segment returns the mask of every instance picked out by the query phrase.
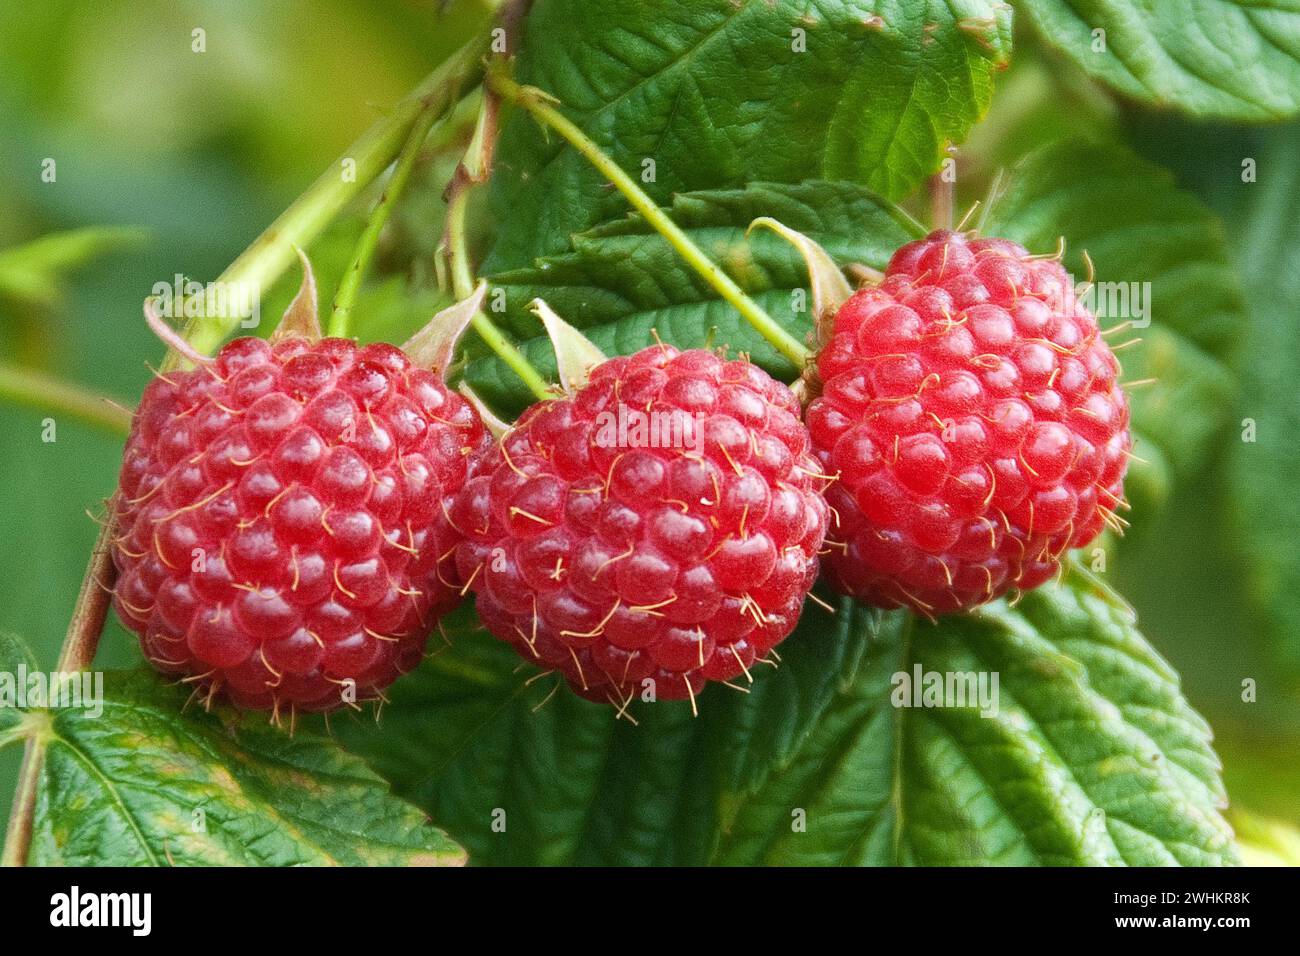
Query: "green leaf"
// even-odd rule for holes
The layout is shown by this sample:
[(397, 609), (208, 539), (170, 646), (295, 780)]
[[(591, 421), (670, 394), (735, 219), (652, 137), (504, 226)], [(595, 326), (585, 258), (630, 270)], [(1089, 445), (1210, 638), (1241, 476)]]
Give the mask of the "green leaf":
[[(1230, 438), (1231, 515), (1240, 532), (1238, 551), (1245, 566), (1255, 608), (1260, 612), (1264, 641), (1292, 675), (1300, 674), (1300, 552), (1300, 511), (1294, 505), (1300, 486), (1296, 470), (1296, 439), (1300, 432), (1300, 404), (1296, 400), (1296, 386), (1300, 371), (1300, 278), (1295, 265), (1300, 246), (1300, 174), (1294, 160), (1300, 145), (1300, 127), (1293, 126), (1274, 135), (1259, 157), (1260, 169), (1267, 170), (1249, 190), (1251, 198), (1238, 244), (1238, 253), (1254, 319), (1248, 337), (1239, 425)], [(1253, 441), (1245, 441), (1247, 420), (1253, 425)]]
[[(701, 862), (719, 826), (718, 785), (701, 783), (719, 776), (756, 785), (795, 750), (857, 668), (872, 626), (879, 626), (880, 614), (844, 603), (835, 620), (810, 604), (796, 637), (782, 644), (780, 669), (756, 665), (755, 683), (747, 696), (718, 687), (700, 698), (701, 718), (693, 719), (689, 704), (645, 706), (634, 714), (639, 726), (614, 718), (614, 708), (582, 701), (548, 677), (530, 681), (513, 650), (476, 630), (474, 616), (466, 607), (444, 622), (455, 648), (434, 655), (423, 667), (394, 686), (379, 729), (359, 722), (333, 724), (344, 744), (368, 757), (403, 797), (456, 820), (457, 838), (466, 844), (475, 862), (526, 864), (680, 864)], [(501, 811), (505, 814), (505, 833), (493, 830)]]
[[(646, 161), (654, 161), (653, 177), (642, 184), (660, 204), (677, 192), (733, 187), (755, 180), (795, 183), (816, 178), (855, 180), (893, 199), (906, 195), (938, 167), (948, 142), (960, 141), (990, 103), (993, 70), (1005, 65), (1011, 45), (1009, 6), (987, 0), (816, 0), (802, 5), (764, 0), (714, 0), (685, 4), (667, 0), (539, 0), (525, 24), (517, 77), (558, 97), (566, 114), (628, 171), (647, 179)], [(487, 271), (528, 266), (536, 256), (562, 252), (570, 235), (616, 216), (624, 206), (581, 157), (556, 137), (547, 138), (521, 110), (503, 127), (491, 205), (500, 228)]]
[[(504, 293), (504, 310), (489, 313), (522, 346), (528, 358), (544, 375), (554, 375), (554, 354), (536, 318), (527, 307), (534, 297), (542, 297), (566, 320), (584, 331), (606, 354), (626, 354), (653, 343), (653, 330), (665, 340), (683, 348), (704, 346), (707, 341), (749, 352), (757, 363), (788, 380), (796, 374), (792, 365), (761, 338), (642, 218), (624, 216), (574, 237), (571, 251), (541, 259), (530, 267), (491, 276), (490, 309), (498, 290)], [(670, 212), (677, 224), (781, 324), (802, 336), (812, 327), (807, 272), (800, 255), (785, 241), (764, 229), (744, 235), (753, 219), (769, 215), (819, 241), (841, 264), (856, 261), (882, 268), (895, 248), (919, 234), (915, 225), (895, 207), (862, 188), (848, 183), (816, 181), (795, 185), (759, 183), (742, 188), (675, 195)], [(466, 371), (470, 382), (483, 396), (504, 409), (518, 410), (533, 400), (515, 376), (471, 336), (466, 344), (477, 358)]]
[(0, 250), (0, 293), (32, 304), (50, 305), (57, 301), (60, 290), (59, 278), (66, 272), (104, 254), (144, 239), (148, 233), (142, 229), (126, 227), (88, 227), (44, 236), (22, 245)]
[(1147, 2), (1143, 0), (1023, 0), (1018, 5), (1047, 43), (1059, 48), (1087, 72), (1128, 95), (1161, 107), (1174, 107), (1196, 116), (1259, 120), (1286, 117), (1300, 112), (1300, 7), (1291, 0), (1263, 4), (1247, 0), (1205, 0), (1195, 3)]
[[(1106, 595), (1078, 587), (1047, 587), (1031, 594), (1014, 612), (1001, 602), (970, 616), (947, 618), (939, 626), (918, 625), (889, 647), (890, 663), (876, 674), (876, 684), (844, 699), (817, 731), (807, 756), (778, 777), (779, 787), (768, 788), (742, 805), (737, 816), (750, 822), (732, 833), (729, 861), (904, 863), (917, 865), (1029, 864), (1211, 865), (1234, 861), (1231, 832), (1218, 811), (1225, 802), (1208, 727), (1178, 694), (1177, 678)], [(1000, 674), (1000, 713), (990, 720), (976, 708), (901, 709), (884, 706), (888, 672), (920, 666), (925, 673), (990, 672)], [(786, 821), (792, 806), (805, 807), (810, 817), (809, 834), (790, 833)], [(800, 840), (813, 832), (812, 820), (825, 820), (818, 840)]]
[[(1116, 327), (1131, 319), (1134, 325), (1107, 336), (1122, 363), (1124, 382), (1156, 382), (1136, 386), (1129, 391), (1139, 457), (1156, 458), (1143, 451), (1153, 445), (1177, 477), (1199, 471), (1229, 415), (1235, 386), (1232, 367), (1246, 317), (1242, 295), (1218, 220), (1194, 197), (1177, 189), (1170, 174), (1117, 144), (1071, 139), (1032, 154), (1014, 171), (1012, 188), (994, 209), (987, 231), (1018, 240), (1033, 252), (1053, 252), (1062, 237), (1067, 241), (1066, 267), (1079, 283), (1088, 278), (1085, 250), (1096, 266), (1096, 306), (1103, 329)], [(1147, 467), (1135, 461), (1135, 471)]]
[[(380, 730), (355, 725), (340, 731), (349, 747), (364, 755), (406, 795), (447, 823), (479, 863), (678, 864), (1218, 864), (1236, 862), (1229, 829), (1219, 812), (1225, 800), (1207, 726), (1179, 694), (1177, 677), (1146, 643), (1110, 593), (1075, 581), (1037, 590), (1013, 610), (1004, 603), (933, 625), (842, 604), (835, 620), (810, 605), (796, 634), (782, 644), (780, 668), (758, 667), (748, 696), (715, 686), (701, 695), (698, 719), (684, 703), (637, 704), (637, 727), (563, 690), (547, 701), (554, 676), (529, 682), (511, 651), (487, 637), (453, 626), (454, 645), (397, 687)], [(928, 671), (998, 674), (997, 714), (983, 718), (978, 707), (916, 709), (891, 706), (895, 674)]]
[(464, 863), (464, 853), (417, 810), (393, 797), (382, 780), (331, 740), (312, 734), (288, 732), (221, 709), (207, 715), (195, 704), (182, 716), (187, 689), (163, 686), (154, 674), (117, 672), (107, 674), (101, 709), (61, 707), (41, 712), (44, 749), (30, 861), (34, 865), (320, 865), (324, 864), (449, 865)]

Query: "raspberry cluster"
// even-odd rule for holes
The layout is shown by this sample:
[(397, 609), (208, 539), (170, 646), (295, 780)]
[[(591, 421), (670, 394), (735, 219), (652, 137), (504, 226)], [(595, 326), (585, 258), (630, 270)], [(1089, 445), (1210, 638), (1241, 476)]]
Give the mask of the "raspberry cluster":
[(1090, 543), (1122, 502), (1122, 483), (1130, 448), (1128, 405), (1117, 379), (1119, 364), (1099, 333), (1097, 321), (1077, 300), (1068, 276), (1056, 260), (1032, 256), (1012, 241), (940, 231), (897, 250), (880, 285), (859, 291), (840, 307), (816, 367), (824, 391), (808, 408), (807, 423), (824, 469), (840, 477), (826, 492), (834, 518), (827, 564), (835, 586), (865, 602), (888, 607), (907, 606), (928, 616), (970, 608), (1010, 591), (1034, 588), (1055, 574), (1064, 551)]
[(257, 338), (239, 338), (226, 345), (210, 365), (157, 377), (143, 394), (122, 463), (114, 557), (120, 573), (114, 604), (123, 622), (139, 635), (145, 655), (160, 670), (183, 677), (246, 708), (332, 709), (350, 698), (368, 699), (419, 662), (431, 622), (458, 598), (460, 584), (450, 557), (457, 539), (446, 518), (447, 504), (466, 479), (469, 457), (489, 441), (476, 411), (435, 373), (414, 367), (401, 349), (381, 344), (359, 347), (349, 340), (290, 337), (271, 345)]
[(464, 538), (455, 555), (458, 572), (476, 593), (479, 616), (492, 633), (513, 645), (524, 658), (562, 673), (579, 695), (624, 706), (651, 678), (658, 699), (694, 698), (707, 681), (731, 681), (747, 672), (793, 629), (816, 574), (828, 513), (797, 400), (789, 389), (746, 360), (725, 361), (711, 352), (659, 345), (597, 365), (587, 383), (570, 396), (534, 404), (478, 466), (455, 503), (452, 520)]
[[(535, 404), (494, 444), (472, 405), (396, 347), (320, 337), (314, 321), (266, 340), (238, 338), (196, 369), (158, 377), (145, 391), (124, 454), (117, 508), (115, 608), (154, 665), (247, 708), (326, 710), (374, 696), (419, 661), (431, 624), (472, 588), (483, 624), (528, 660), (561, 673), (579, 695), (624, 707), (650, 685), (659, 699), (693, 699), (707, 682), (740, 678), (793, 630), (814, 582), (824, 541), (832, 584), (866, 603), (936, 615), (965, 609), (1048, 580), (1067, 549), (1086, 545), (1116, 516), (1131, 442), (1118, 364), (1060, 264), (1008, 241), (940, 231), (897, 250), (881, 283), (852, 295), (836, 312), (811, 378), (821, 388), (802, 421), (795, 393), (747, 360), (662, 345), (604, 361), (567, 395)], [(443, 364), (457, 329), (440, 314), (424, 347)]]

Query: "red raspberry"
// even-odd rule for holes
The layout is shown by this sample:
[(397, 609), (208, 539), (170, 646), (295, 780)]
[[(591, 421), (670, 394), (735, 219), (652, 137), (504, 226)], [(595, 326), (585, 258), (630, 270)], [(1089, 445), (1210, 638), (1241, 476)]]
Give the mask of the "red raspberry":
[(475, 410), (432, 372), (414, 367), (402, 350), (383, 343), (361, 347), (348, 340), (289, 337), (272, 346), (259, 338), (239, 338), (226, 345), (211, 365), (158, 378), (145, 389), (123, 457), (114, 558), (120, 573), (114, 604), (124, 623), (140, 636), (145, 656), (164, 673), (180, 675), (247, 708), (331, 709), (345, 702), (345, 680), (355, 681), (355, 700), (367, 699), (419, 662), (431, 622), (455, 603), (459, 587), (449, 555), (457, 540), (445, 516), (448, 502), (467, 477), (467, 453), (486, 447), (487, 435)]
[(1057, 260), (1031, 257), (1023, 247), (1001, 238), (974, 238), (941, 230), (897, 250), (880, 285), (857, 292), (839, 309), (816, 368), (824, 389), (806, 415), (814, 446), (827, 472), (840, 476), (826, 493), (836, 523), (827, 564), (838, 589), (874, 605), (911, 608), (928, 615), (968, 609), (1010, 591), (1035, 588), (1055, 573), (1065, 550), (1090, 543), (1122, 500), (1122, 482), (1130, 447), (1128, 402), (1117, 381), (1118, 363), (1099, 333), (1096, 318), (1076, 302), (1069, 278)]
[(457, 567), (476, 592), (479, 615), (492, 633), (513, 645), (524, 658), (562, 673), (583, 697), (625, 705), (653, 679), (656, 698), (691, 699), (708, 682), (740, 677), (792, 631), (815, 576), (828, 516), (797, 400), (789, 389), (746, 360), (725, 361), (709, 351), (653, 346), (629, 357), (617, 357), (600, 364), (574, 395), (533, 405), (479, 466), (457, 500), (453, 519), (465, 537), (457, 551)]

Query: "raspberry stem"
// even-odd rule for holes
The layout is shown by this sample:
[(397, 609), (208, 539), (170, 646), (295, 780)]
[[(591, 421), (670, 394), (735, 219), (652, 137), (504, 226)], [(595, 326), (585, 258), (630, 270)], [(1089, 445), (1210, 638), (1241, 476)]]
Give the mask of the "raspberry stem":
[[(455, 107), (458, 90), (482, 77), (482, 56), (487, 44), (487, 35), (466, 44), (438, 67), (388, 115), (371, 127), (253, 242), (217, 279), (222, 285), (247, 286), (259, 294), (277, 280), (295, 259), (294, 246), (305, 247), (357, 196), (397, 158), (417, 121), (426, 114), (438, 119)], [(239, 316), (203, 316), (186, 325), (183, 336), (198, 351), (209, 355), (239, 323)], [(161, 368), (164, 372), (181, 364), (181, 357), (170, 351)], [(343, 164), (351, 162), (354, 175), (343, 175)]]
[[(468, 200), (471, 189), (490, 175), (491, 157), (494, 146), (494, 133), (496, 125), (497, 98), (489, 91), (485, 90), (474, 139), (448, 188), (447, 200), (448, 204), (443, 241), (449, 264), (454, 295), (459, 301), (468, 298), (473, 292), (476, 284), (467, 249), (466, 220)], [(510, 342), (480, 308), (470, 319), (470, 324), (489, 347), (525, 384), (537, 399), (543, 401), (554, 397), (549, 384), (514, 344)]]
[[(356, 245), (353, 258), (340, 281), (328, 325), (328, 336), (347, 337), (350, 329), (350, 314), (363, 277), (371, 262), (382, 230), (405, 188), (425, 140), (434, 124), (445, 110), (437, 108), (443, 98), (436, 93), (424, 97), (424, 108), (412, 127), (394, 167), (392, 174), (374, 208)], [(453, 89), (450, 94), (454, 97), (459, 89)]]
[[(514, 371), (538, 400), (547, 400), (554, 397), (547, 382), (536, 370), (519, 349), (503, 335), (480, 309), (469, 322), (480, 337), (506, 365)], [(469, 190), (455, 189), (450, 197), (447, 218), (447, 232), (454, 288), (457, 298), (464, 298), (473, 292), (474, 282), (465, 250), (465, 210)]]
[(779, 352), (801, 368), (809, 359), (810, 351), (769, 315), (690, 239), (623, 169), (576, 125), (551, 105), (555, 100), (542, 90), (522, 86), (499, 72), (489, 71), (485, 80), (486, 86), (506, 99), (526, 109), (539, 123), (556, 131), (610, 181), (642, 216), (671, 244), (687, 263), (748, 321), (751, 326)]

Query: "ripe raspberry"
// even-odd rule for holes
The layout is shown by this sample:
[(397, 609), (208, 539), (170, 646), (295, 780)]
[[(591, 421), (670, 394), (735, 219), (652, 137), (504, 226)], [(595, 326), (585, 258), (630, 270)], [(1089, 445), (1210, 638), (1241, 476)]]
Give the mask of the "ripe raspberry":
[(826, 493), (837, 523), (828, 536), (836, 540), (826, 563), (839, 590), (881, 607), (907, 606), (928, 615), (967, 609), (1008, 592), (1034, 588), (1056, 573), (1063, 551), (1091, 542), (1122, 500), (1122, 482), (1130, 446), (1128, 402), (1116, 379), (1119, 364), (1100, 335), (1095, 317), (1076, 302), (1067, 274), (1056, 260), (1031, 257), (1023, 247), (1004, 239), (970, 237), (942, 230), (897, 250), (880, 285), (857, 292), (840, 308), (816, 368), (825, 390), (808, 408), (807, 423), (823, 467), (840, 478)]
[[(658, 699), (691, 699), (707, 682), (738, 678), (791, 632), (815, 578), (828, 515), (794, 393), (746, 360), (725, 361), (710, 352), (653, 346), (629, 357), (615, 357), (595, 367), (587, 384), (568, 397), (535, 404), (482, 462), (457, 499), (452, 519), (465, 537), (456, 554), (458, 569), (476, 592), (480, 617), (492, 633), (511, 644), (525, 659), (562, 672), (575, 691), (589, 699), (625, 705), (651, 677)], [(664, 434), (686, 438), (669, 448)]]
[(382, 344), (361, 347), (343, 338), (312, 341), (296, 335), (271, 344), (257, 338), (234, 339), (209, 366), (156, 378), (144, 394), (123, 456), (115, 558), (120, 574), (114, 604), (124, 623), (139, 635), (145, 655), (161, 672), (185, 676), (247, 708), (333, 709), (343, 703), (342, 682), (353, 679), (358, 701), (372, 696), (419, 662), (431, 623), (459, 598), (450, 553), (456, 542), (444, 505), (465, 481), (468, 452), (486, 447), (487, 436), (476, 411), (435, 373), (416, 368), (399, 348)]

